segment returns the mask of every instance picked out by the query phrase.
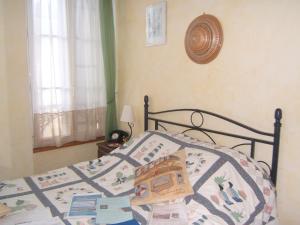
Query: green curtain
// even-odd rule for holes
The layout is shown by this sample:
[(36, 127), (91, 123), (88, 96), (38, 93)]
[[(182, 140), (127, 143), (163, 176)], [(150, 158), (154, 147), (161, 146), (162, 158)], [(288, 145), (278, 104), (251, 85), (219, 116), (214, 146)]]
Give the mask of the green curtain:
[(100, 0), (100, 10), (101, 30), (101, 34), (103, 50), (103, 54), (105, 74), (106, 81), (107, 99), (106, 127), (105, 133), (107, 139), (109, 134), (113, 130), (117, 128), (116, 106), (115, 93), (115, 78), (116, 74), (115, 59), (115, 40), (113, 11), (112, 0)]

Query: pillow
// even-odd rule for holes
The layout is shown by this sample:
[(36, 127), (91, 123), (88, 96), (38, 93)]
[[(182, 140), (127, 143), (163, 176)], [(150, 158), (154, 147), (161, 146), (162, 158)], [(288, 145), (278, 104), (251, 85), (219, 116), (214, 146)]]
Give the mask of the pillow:
[(179, 150), (174, 154), (164, 157), (160, 158), (145, 165), (137, 168), (135, 171), (136, 178), (134, 183), (135, 189), (135, 197), (131, 200), (132, 205), (141, 205), (177, 199), (178, 198), (187, 196), (193, 194), (193, 190), (190, 184), (186, 168), (185, 158), (186, 158), (184, 150)]

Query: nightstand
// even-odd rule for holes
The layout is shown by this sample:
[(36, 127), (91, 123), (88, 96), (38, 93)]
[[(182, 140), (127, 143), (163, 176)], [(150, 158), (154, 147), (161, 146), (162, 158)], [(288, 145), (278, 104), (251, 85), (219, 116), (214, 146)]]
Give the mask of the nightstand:
[(98, 158), (99, 158), (110, 153), (112, 151), (120, 146), (116, 143), (113, 144), (106, 141), (98, 143), (97, 142), (98, 150)]

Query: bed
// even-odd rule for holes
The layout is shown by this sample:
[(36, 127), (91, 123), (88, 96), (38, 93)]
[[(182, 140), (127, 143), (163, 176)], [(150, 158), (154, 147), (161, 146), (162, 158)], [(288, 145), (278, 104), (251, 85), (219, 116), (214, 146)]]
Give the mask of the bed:
[[(190, 182), (194, 190), (194, 194), (177, 201), (184, 201), (188, 212), (189, 224), (195, 225), (226, 224), (278, 224), (275, 187), (276, 183), (282, 111), (276, 108), (275, 115), (274, 132), (265, 132), (252, 128), (234, 120), (214, 113), (198, 109), (178, 109), (153, 112), (149, 110), (149, 97), (144, 96), (144, 124), (145, 132), (133, 139), (126, 145), (115, 150), (110, 154), (91, 161), (83, 162), (38, 175), (12, 180), (1, 180), (0, 185), (0, 202), (10, 206), (13, 214), (25, 212), (44, 206), (50, 207), (52, 214), (59, 217), (64, 224), (74, 224), (78, 225), (95, 224), (95, 219), (83, 218), (69, 220), (64, 217), (73, 194), (100, 193), (104, 196), (117, 196), (134, 195), (134, 169), (160, 157), (174, 153), (180, 149), (184, 149), (186, 156), (186, 165)], [(247, 136), (230, 132), (212, 129), (203, 126), (205, 115), (211, 116), (252, 132), (256, 136)], [(268, 163), (254, 160), (256, 152), (255, 148), (258, 143), (272, 146), (272, 157), (270, 166), (264, 166)], [(146, 225), (151, 209), (151, 205), (143, 205), (141, 206), (132, 206), (133, 217), (141, 224)], [(246, 141), (229, 148), (215, 144), (211, 134), (215, 134)], [(159, 116), (177, 112), (184, 112), (190, 115), (190, 124), (175, 122)], [(210, 140), (209, 142), (187, 135), (186, 131), (191, 132), (200, 132)], [(181, 127), (184, 131), (175, 133), (167, 132), (166, 125)], [(241, 146), (249, 146), (251, 151), (248, 155), (237, 150)], [(197, 125), (193, 120), (196, 113), (203, 121)], [(154, 130), (148, 129), (153, 122)]]

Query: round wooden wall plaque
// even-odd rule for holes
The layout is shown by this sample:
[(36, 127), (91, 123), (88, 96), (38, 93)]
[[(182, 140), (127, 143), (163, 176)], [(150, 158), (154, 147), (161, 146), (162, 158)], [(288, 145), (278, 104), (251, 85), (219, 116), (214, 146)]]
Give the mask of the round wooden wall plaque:
[(188, 55), (194, 62), (201, 64), (205, 64), (211, 61), (216, 58), (222, 46), (223, 40), (223, 33), (221, 25), (219, 21), (215, 16), (207, 14), (203, 14), (192, 21), (187, 30), (185, 38), (185, 48)]

